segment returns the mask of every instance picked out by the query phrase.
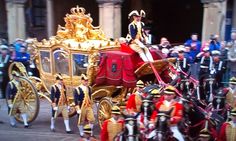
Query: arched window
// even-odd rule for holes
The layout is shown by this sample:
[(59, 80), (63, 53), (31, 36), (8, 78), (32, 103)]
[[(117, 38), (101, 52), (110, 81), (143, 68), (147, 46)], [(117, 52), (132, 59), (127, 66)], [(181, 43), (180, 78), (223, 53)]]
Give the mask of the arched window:
[(54, 66), (55, 70), (55, 73), (59, 73), (67, 75), (69, 75), (69, 54), (65, 51), (58, 49), (59, 50), (55, 50), (53, 53), (54, 60), (55, 64)]

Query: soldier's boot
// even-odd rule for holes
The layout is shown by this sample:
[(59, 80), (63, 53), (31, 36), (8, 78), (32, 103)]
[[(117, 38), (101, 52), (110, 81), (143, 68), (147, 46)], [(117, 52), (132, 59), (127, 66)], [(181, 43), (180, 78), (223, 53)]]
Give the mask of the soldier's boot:
[(55, 132), (55, 118), (51, 117), (51, 124), (50, 128), (52, 132)]
[(81, 137), (83, 137), (84, 133), (83, 129), (83, 125), (79, 125), (79, 132)]
[(10, 116), (10, 124), (12, 127), (16, 127), (16, 121), (14, 117), (15, 116)]
[(22, 119), (23, 119), (25, 129), (26, 128), (30, 127), (29, 126), (27, 120), (27, 114), (25, 113), (23, 114), (21, 114)]
[(146, 55), (142, 52), (143, 53), (139, 53), (139, 54), (141, 58), (144, 62), (148, 62), (148, 59)]
[(154, 62), (152, 55), (149, 51), (146, 51), (146, 56), (148, 60), (148, 61), (153, 62)]
[(69, 120), (67, 119), (68, 120), (64, 120), (64, 123), (66, 128), (66, 132), (70, 134), (71, 132), (72, 134), (72, 132), (69, 125)]

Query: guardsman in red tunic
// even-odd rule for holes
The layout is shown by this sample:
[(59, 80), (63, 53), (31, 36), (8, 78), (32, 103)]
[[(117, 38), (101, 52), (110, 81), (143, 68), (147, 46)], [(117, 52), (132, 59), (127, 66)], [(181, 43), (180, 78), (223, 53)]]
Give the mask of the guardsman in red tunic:
[(234, 108), (233, 110), (232, 108), (230, 115), (231, 115), (231, 119), (233, 119), (229, 122), (226, 122), (222, 125), (219, 136), (218, 141), (236, 141), (236, 108)]
[[(180, 141), (184, 141), (182, 134), (179, 131), (177, 127), (177, 124), (182, 120), (183, 112), (183, 105), (177, 102), (174, 98), (175, 98), (176, 90), (173, 86), (169, 86), (165, 88), (164, 93), (164, 100), (159, 101), (155, 106), (157, 107), (155, 108), (161, 111), (168, 111), (172, 109), (173, 108), (171, 115), (170, 122), (171, 126), (170, 128), (173, 133), (173, 136), (179, 140)], [(151, 118), (151, 122), (154, 123), (156, 122), (157, 111), (155, 110), (152, 115)]]
[(116, 135), (120, 133), (123, 130), (124, 120), (121, 120), (120, 117), (120, 108), (117, 106), (113, 106), (112, 109), (112, 117), (109, 119), (105, 120), (102, 126), (101, 135), (101, 141), (113, 141)]
[(87, 124), (83, 127), (83, 131), (84, 135), (83, 138), (82, 138), (78, 141), (97, 141), (95, 138), (91, 137), (92, 131), (91, 126), (88, 124)]
[(230, 78), (229, 83), (229, 90), (227, 94), (226, 95), (226, 101), (228, 105), (232, 108), (235, 108), (236, 106), (236, 78), (235, 77), (231, 77), (233, 78)]
[(139, 80), (136, 84), (136, 89), (135, 93), (131, 94), (127, 102), (126, 108), (129, 113), (137, 113), (141, 111), (142, 99), (142, 97), (144, 85), (143, 81)]

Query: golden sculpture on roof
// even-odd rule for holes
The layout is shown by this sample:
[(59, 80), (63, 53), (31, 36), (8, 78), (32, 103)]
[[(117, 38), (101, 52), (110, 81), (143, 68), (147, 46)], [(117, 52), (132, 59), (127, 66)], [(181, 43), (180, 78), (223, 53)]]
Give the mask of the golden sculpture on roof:
[(83, 8), (78, 6), (70, 9), (71, 14), (66, 14), (66, 17), (64, 18), (65, 24), (66, 22), (65, 27), (60, 26), (60, 25), (58, 26), (57, 37), (65, 39), (74, 39), (79, 42), (83, 42), (89, 40), (108, 40), (105, 36), (104, 32), (99, 28), (101, 27), (95, 27), (92, 25), (93, 19), (91, 18), (89, 13), (87, 14), (86, 15), (86, 10)]

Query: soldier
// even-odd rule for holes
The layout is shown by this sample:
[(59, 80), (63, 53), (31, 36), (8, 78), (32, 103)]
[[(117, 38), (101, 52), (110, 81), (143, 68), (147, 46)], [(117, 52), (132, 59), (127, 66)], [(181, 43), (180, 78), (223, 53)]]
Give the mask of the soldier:
[(29, 126), (27, 122), (28, 115), (27, 114), (24, 103), (23, 101), (19, 100), (15, 100), (20, 98), (22, 93), (20, 91), (21, 87), (21, 83), (19, 79), (20, 74), (18, 72), (14, 71), (12, 73), (13, 78), (8, 84), (6, 90), (6, 95), (8, 99), (8, 111), (10, 118), (10, 124), (12, 127), (16, 127), (16, 122), (14, 117), (17, 113), (17, 111), (20, 111), (20, 114), (22, 118), (24, 123), (24, 127), (26, 128), (30, 127)]
[(79, 114), (78, 119), (78, 124), (80, 135), (82, 138), (84, 134), (83, 131), (83, 125), (84, 125), (86, 121), (88, 121), (92, 130), (91, 134), (93, 137), (93, 127), (95, 120), (92, 105), (93, 107), (93, 103), (91, 97), (92, 91), (90, 86), (88, 86), (88, 79), (86, 75), (82, 74), (81, 77), (81, 85), (78, 86), (74, 91), (74, 101), (76, 106), (77, 114)]
[(231, 34), (231, 41), (227, 43), (227, 47), (229, 48), (227, 56), (228, 56), (228, 60), (230, 71), (230, 77), (236, 77), (236, 32), (234, 29)]
[(233, 119), (229, 122), (225, 122), (222, 126), (220, 130), (219, 138), (218, 141), (235, 141), (236, 139), (236, 108), (234, 108), (233, 110), (232, 108), (230, 115), (231, 115), (231, 119)]
[(111, 114), (111, 118), (104, 121), (103, 126), (102, 124), (101, 137), (101, 141), (113, 141), (114, 139), (117, 135), (118, 134), (123, 130), (124, 121), (120, 119), (120, 108), (117, 106), (113, 106), (112, 109)]
[(97, 141), (95, 138), (91, 137), (92, 130), (89, 124), (86, 124), (83, 128), (84, 133), (84, 137), (79, 140), (81, 141)]
[(139, 80), (140, 81), (137, 81), (136, 85), (136, 89), (135, 93), (131, 94), (127, 102), (126, 108), (129, 113), (137, 113), (141, 111), (142, 99), (142, 97), (144, 85), (143, 81)]
[(226, 101), (228, 105), (232, 108), (235, 108), (236, 106), (236, 78), (235, 77), (231, 77), (233, 78), (230, 78), (229, 85), (229, 89), (227, 94), (226, 95)]
[(190, 65), (189, 60), (190, 62), (190, 59), (188, 55), (186, 54), (185, 53), (185, 48), (180, 46), (179, 45), (177, 60), (177, 67), (180, 71), (181, 70), (186, 73), (188, 72)]
[[(0, 82), (1, 86), (0, 88), (1, 88), (2, 98), (5, 98), (5, 95), (6, 91), (5, 90), (7, 85), (9, 81), (9, 79), (8, 75), (4, 75), (8, 73), (8, 69), (10, 62), (10, 55), (8, 55), (8, 47), (5, 45), (1, 45), (0, 47), (1, 51), (0, 52), (1, 52), (0, 57)], [(0, 97), (1, 99), (1, 95)]]
[[(179, 131), (177, 127), (177, 124), (182, 120), (183, 112), (183, 105), (179, 103), (174, 99), (176, 94), (175, 89), (173, 86), (169, 86), (165, 88), (164, 93), (164, 100), (160, 101), (155, 105), (156, 109), (157, 109), (161, 111), (168, 111), (172, 109), (173, 107), (172, 113), (171, 111), (171, 115), (170, 122), (171, 126), (170, 128), (173, 133), (173, 136), (179, 140), (180, 141), (184, 141), (182, 134)], [(151, 118), (151, 123), (155, 123), (156, 121), (156, 119), (157, 111), (155, 110), (152, 115)]]
[(223, 74), (226, 69), (224, 62), (224, 61), (221, 60), (220, 57), (221, 54), (220, 51), (215, 50), (211, 52), (213, 59), (214, 67), (216, 76), (215, 76), (217, 84), (219, 87), (223, 86), (221, 82), (222, 80)]
[(68, 114), (70, 107), (69, 107), (66, 93), (66, 89), (65, 84), (64, 84), (62, 75), (60, 73), (56, 75), (56, 82), (51, 88), (51, 93), (52, 109), (51, 126), (51, 128), (50, 126), (52, 132), (55, 132), (55, 119), (61, 112), (64, 119), (64, 123), (66, 128), (66, 133), (71, 134), (72, 132), (69, 125), (69, 114)]
[(129, 24), (128, 28), (129, 32), (127, 38), (129, 42), (130, 46), (130, 48), (136, 52), (137, 52), (144, 62), (153, 62), (153, 58), (148, 48), (143, 44), (146, 44), (148, 39), (143, 30), (144, 24), (141, 20), (142, 17), (145, 17), (145, 13), (142, 9), (140, 13), (140, 15), (136, 9), (129, 14), (129, 18), (133, 18), (133, 21)]

